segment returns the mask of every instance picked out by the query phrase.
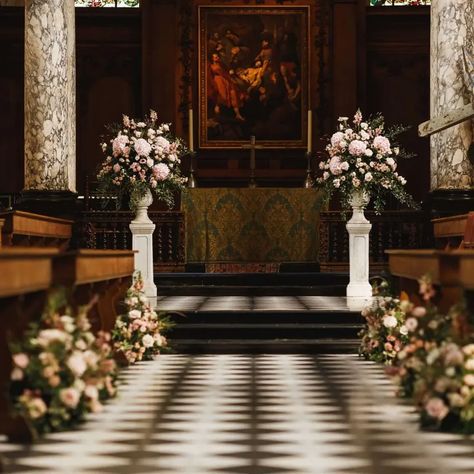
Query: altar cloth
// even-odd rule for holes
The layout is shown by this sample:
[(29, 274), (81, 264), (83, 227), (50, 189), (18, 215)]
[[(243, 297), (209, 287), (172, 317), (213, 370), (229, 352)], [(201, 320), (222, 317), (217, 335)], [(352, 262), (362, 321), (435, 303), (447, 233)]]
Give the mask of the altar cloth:
[(258, 262), (262, 263), (277, 262), (314, 262), (318, 261), (319, 239), (319, 214), (323, 205), (322, 192), (315, 189), (293, 188), (196, 188), (183, 190), (182, 201), (182, 209), (185, 213), (186, 241), (186, 261), (190, 263)]

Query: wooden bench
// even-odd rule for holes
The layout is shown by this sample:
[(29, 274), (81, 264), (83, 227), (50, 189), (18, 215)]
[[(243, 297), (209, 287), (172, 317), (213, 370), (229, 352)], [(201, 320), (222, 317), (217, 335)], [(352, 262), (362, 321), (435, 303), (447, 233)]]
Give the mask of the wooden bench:
[(58, 254), (58, 249), (44, 249), (14, 247), (0, 249), (0, 312), (0, 432), (8, 435), (12, 439), (28, 439), (29, 431), (22, 418), (14, 418), (9, 414), (10, 410), (7, 389), (12, 368), (9, 342), (22, 336), (30, 323), (39, 319), (45, 303), (47, 291), (52, 285), (53, 257)]
[(73, 221), (21, 211), (10, 211), (5, 213), (0, 213), (0, 217), (4, 222), (1, 230), (3, 245), (8, 246), (18, 245), (23, 246), (51, 246), (58, 247), (64, 250), (68, 247), (72, 234), (72, 229)]
[(436, 246), (439, 249), (443, 249), (447, 250), (455, 248), (474, 248), (474, 212), (466, 214), (436, 219), (432, 220), (434, 234)]
[(94, 331), (103, 330), (112, 331), (119, 309), (119, 305), (131, 283), (134, 267), (134, 251), (94, 250), (80, 250), (62, 253), (54, 248), (5, 247), (0, 250), (0, 328), (0, 432), (8, 435), (11, 440), (30, 440), (27, 427), (21, 418), (12, 418), (9, 412), (9, 403), (6, 389), (8, 385), (12, 368), (9, 341), (20, 339), (31, 321), (39, 320), (43, 310), (49, 288), (56, 285), (71, 288), (71, 301), (74, 306), (88, 304), (95, 295), (99, 296), (97, 304), (90, 310), (89, 315)]
[(54, 259), (53, 274), (53, 284), (62, 285), (73, 288), (72, 299), (76, 305), (85, 305), (96, 295), (100, 296), (98, 302), (89, 314), (94, 331), (101, 330), (112, 331), (119, 309), (118, 304), (124, 300), (126, 291), (131, 285), (134, 268), (134, 252), (130, 250), (101, 250), (81, 249), (76, 251), (67, 252), (58, 256)]
[(425, 275), (430, 275), (433, 283), (438, 287), (438, 296), (435, 300), (442, 310), (446, 310), (454, 304), (460, 301), (466, 290), (470, 292), (474, 290), (474, 249), (463, 249), (447, 251), (429, 250), (388, 250), (390, 273), (398, 278), (400, 289), (406, 291), (412, 299), (419, 303), (418, 290), (418, 280)]

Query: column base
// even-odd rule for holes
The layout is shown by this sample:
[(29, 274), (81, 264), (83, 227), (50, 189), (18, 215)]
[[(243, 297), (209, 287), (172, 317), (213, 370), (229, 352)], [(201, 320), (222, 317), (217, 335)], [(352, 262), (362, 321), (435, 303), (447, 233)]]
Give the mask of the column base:
[(78, 194), (74, 192), (70, 191), (32, 190), (25, 190), (21, 192), (20, 197), (15, 206), (15, 209), (56, 217), (76, 220), (81, 209), (81, 204), (77, 199)]
[(372, 288), (370, 284), (365, 282), (357, 283), (359, 282), (352, 282), (347, 286), (346, 292), (347, 298), (358, 298), (367, 299), (372, 298)]
[(426, 200), (423, 204), (423, 208), (427, 212), (431, 219), (456, 215), (463, 214), (474, 210), (474, 189), (438, 189), (430, 192)]

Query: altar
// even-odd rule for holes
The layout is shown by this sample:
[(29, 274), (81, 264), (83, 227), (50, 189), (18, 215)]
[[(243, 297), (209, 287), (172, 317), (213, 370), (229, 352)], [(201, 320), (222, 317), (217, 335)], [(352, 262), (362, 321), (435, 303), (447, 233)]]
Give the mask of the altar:
[(317, 189), (291, 188), (195, 188), (184, 190), (182, 197), (182, 209), (185, 214), (186, 238), (186, 262), (191, 263), (257, 263), (314, 262), (318, 261), (319, 241), (319, 216), (323, 203), (323, 194)]

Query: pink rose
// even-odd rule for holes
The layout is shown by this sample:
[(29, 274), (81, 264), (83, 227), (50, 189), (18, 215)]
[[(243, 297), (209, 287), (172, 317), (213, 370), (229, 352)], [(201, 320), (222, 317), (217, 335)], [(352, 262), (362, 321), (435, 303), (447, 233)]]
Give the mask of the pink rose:
[(380, 153), (385, 154), (389, 153), (391, 150), (391, 146), (390, 142), (386, 137), (382, 136), (376, 136), (374, 139), (373, 144), (374, 148), (376, 148)]
[(449, 412), (448, 408), (441, 399), (437, 397), (432, 397), (434, 398), (429, 399), (425, 406), (426, 411), (429, 416), (438, 420), (441, 420), (446, 417)]
[(87, 365), (82, 353), (76, 350), (69, 358), (67, 362), (68, 367), (77, 377), (81, 377), (87, 369)]
[(148, 141), (142, 138), (139, 138), (135, 143), (134, 147), (137, 154), (137, 155), (141, 156), (148, 157), (152, 149), (150, 143), (149, 145)]
[(65, 406), (69, 408), (74, 409), (76, 408), (80, 400), (80, 394), (78, 390), (72, 387), (64, 389), (62, 389), (59, 394), (59, 397), (61, 401)]
[(113, 170), (115, 173), (119, 173), (121, 169), (121, 166), (117, 163), (113, 166)]
[(16, 366), (22, 369), (24, 369), (28, 366), (29, 362), (29, 357), (24, 353), (18, 353), (14, 355), (13, 356), (13, 361)]
[(349, 153), (354, 156), (360, 156), (364, 155), (367, 148), (367, 145), (363, 142), (359, 140), (353, 140), (349, 145)]
[(158, 165), (153, 166), (153, 174), (156, 180), (159, 181), (163, 181), (167, 179), (170, 173), (170, 171), (167, 165), (163, 163), (156, 164)]
[(426, 314), (426, 308), (420, 306), (416, 306), (412, 311), (412, 315), (418, 318), (424, 317)]

